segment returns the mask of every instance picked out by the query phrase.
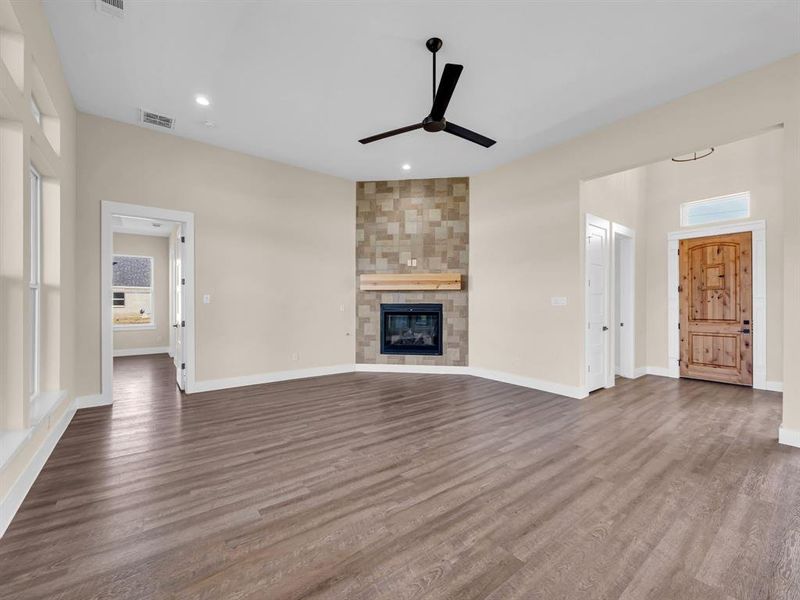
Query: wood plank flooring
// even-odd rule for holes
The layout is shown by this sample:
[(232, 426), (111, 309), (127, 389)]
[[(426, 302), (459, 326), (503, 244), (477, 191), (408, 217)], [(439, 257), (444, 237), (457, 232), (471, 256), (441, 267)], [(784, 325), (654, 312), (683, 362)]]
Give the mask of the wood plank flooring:
[(581, 401), (471, 377), (354, 373), (187, 396), (176, 393), (170, 359), (160, 356), (115, 359), (115, 406), (78, 411), (0, 544), (0, 599), (293, 599), (297, 598), (550, 600), (560, 598), (769, 599), (800, 598), (800, 451), (776, 444), (781, 395), (720, 384), (650, 377), (626, 381)]

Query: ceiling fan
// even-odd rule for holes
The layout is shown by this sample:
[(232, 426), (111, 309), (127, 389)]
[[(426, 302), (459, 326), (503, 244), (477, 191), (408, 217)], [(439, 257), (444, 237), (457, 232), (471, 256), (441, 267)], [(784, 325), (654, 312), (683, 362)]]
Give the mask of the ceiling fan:
[(437, 91), (436, 80), (436, 54), (442, 47), (442, 40), (438, 38), (431, 38), (426, 41), (426, 46), (433, 55), (433, 103), (430, 113), (421, 122), (375, 135), (359, 140), (362, 145), (407, 132), (422, 128), (429, 132), (436, 132), (443, 131), (488, 148), (495, 144), (494, 140), (445, 120), (445, 113), (463, 68), (462, 65), (447, 63), (444, 68)]

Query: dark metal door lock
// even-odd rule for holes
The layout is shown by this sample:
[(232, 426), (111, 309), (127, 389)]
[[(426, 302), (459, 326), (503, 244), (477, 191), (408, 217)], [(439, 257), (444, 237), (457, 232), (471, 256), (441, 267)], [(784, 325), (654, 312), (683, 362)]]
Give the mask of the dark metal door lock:
[(744, 328), (740, 330), (739, 331), (739, 332), (744, 334), (748, 334), (750, 333), (750, 329), (748, 328)]

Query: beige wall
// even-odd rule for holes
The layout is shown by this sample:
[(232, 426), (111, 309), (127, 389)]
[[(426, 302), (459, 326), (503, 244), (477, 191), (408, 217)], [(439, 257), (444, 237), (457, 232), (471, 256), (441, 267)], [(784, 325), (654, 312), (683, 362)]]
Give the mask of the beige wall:
[[(580, 389), (584, 384), (583, 349), (583, 269), (580, 182), (658, 161), (699, 148), (733, 142), (783, 123), (784, 133), (779, 160), (782, 164), (783, 229), (784, 331), (800, 331), (800, 167), (800, 56), (794, 56), (684, 97), (555, 147), (471, 178), (470, 286), (470, 362), (473, 367), (499, 370)], [(799, 336), (787, 335), (784, 344), (784, 426), (800, 430), (800, 373), (790, 368), (800, 357)], [(568, 296), (567, 307), (550, 306), (551, 296)]]
[[(46, 18), (38, 1), (14, 2), (0, 0), (0, 103), (0, 201), (2, 213), (0, 217), (0, 401), (0, 429), (23, 429), (31, 425), (28, 380), (30, 365), (30, 314), (27, 283), (29, 276), (29, 167), (32, 163), (43, 177), (42, 353), (42, 391), (65, 390), (68, 396), (35, 430), (9, 463), (0, 466), (0, 500), (5, 500), (14, 483), (42, 445), (50, 430), (58, 423), (74, 393), (75, 347), (75, 217), (76, 113)], [(32, 117), (30, 99), (34, 93), (45, 116), (41, 125)], [(0, 523), (7, 517), (5, 503)]]
[[(82, 357), (77, 384), (78, 394), (100, 393), (100, 301), (99, 292), (100, 204), (106, 200), (194, 212), (195, 217), (196, 373), (197, 382), (322, 366), (353, 364), (354, 348), (355, 183), (186, 140), (171, 135), (82, 114), (78, 118), (78, 259), (80, 266), (77, 321), (82, 333), (77, 345), (77, 354)], [(202, 295), (211, 294), (211, 304), (202, 304)]]
[(113, 237), (114, 254), (125, 254), (137, 256), (149, 256), (153, 258), (154, 329), (115, 329), (113, 333), (113, 350), (131, 350), (141, 348), (153, 348), (168, 347), (170, 342), (169, 295), (169, 238), (165, 237), (115, 233)]

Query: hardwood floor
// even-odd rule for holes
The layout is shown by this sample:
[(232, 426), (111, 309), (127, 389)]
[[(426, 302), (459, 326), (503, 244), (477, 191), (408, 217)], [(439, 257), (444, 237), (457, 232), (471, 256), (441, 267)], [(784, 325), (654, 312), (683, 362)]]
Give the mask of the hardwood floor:
[(430, 598), (510, 600), (573, 598), (757, 599), (800, 598), (800, 451), (776, 444), (781, 395), (728, 385), (650, 377), (626, 381), (581, 401), (466, 376), (355, 373), (181, 397), (175, 390), (170, 359), (160, 356), (115, 359), (115, 406), (78, 411), (0, 544), (0, 596), (4, 599), (240, 599), (339, 598), (352, 600)]

